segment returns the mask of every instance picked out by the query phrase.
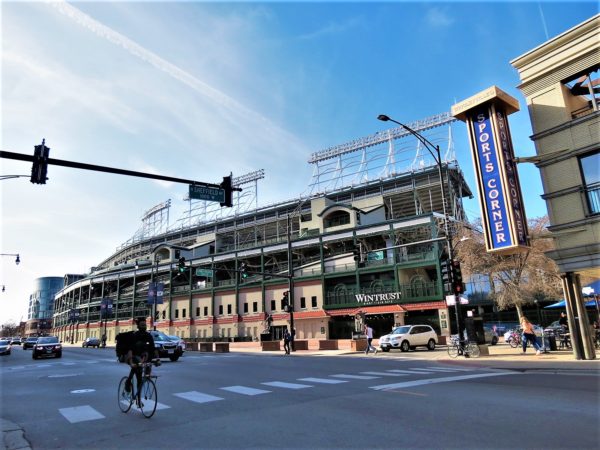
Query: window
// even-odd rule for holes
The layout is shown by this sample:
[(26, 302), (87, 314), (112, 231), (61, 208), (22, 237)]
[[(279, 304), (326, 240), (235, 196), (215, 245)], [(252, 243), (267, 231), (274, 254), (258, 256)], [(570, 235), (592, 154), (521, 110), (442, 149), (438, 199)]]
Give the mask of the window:
[(583, 156), (579, 159), (585, 193), (587, 198), (588, 210), (590, 215), (600, 213), (600, 152), (594, 153)]
[(284, 310), (285, 304), (285, 300), (283, 299), (280, 300), (281, 306), (281, 308), (279, 309)]
[(162, 318), (163, 320), (166, 319), (166, 310), (163, 310), (162, 313)]
[(186, 318), (186, 310), (184, 307), (182, 310), (182, 318)]
[(339, 226), (349, 224), (350, 222), (350, 214), (346, 211), (334, 211), (325, 218), (324, 223), (324, 227), (326, 228)]
[(316, 296), (312, 296), (311, 299), (311, 306), (314, 308), (318, 307), (317, 306), (317, 298)]
[(271, 300), (271, 311), (277, 310), (276, 309), (276, 302), (275, 300)]
[(204, 316), (208, 316), (208, 306), (205, 306), (204, 309)]
[(248, 313), (248, 303), (246, 302), (245, 301), (243, 309), (244, 313)]
[(175, 311), (175, 318), (177, 319), (179, 316), (179, 311), (177, 308)]
[(253, 302), (253, 312), (258, 312), (258, 302)]
[(200, 315), (200, 307), (197, 307), (196, 310), (196, 316), (199, 317)]
[(223, 315), (223, 305), (219, 305), (219, 315)]
[(229, 304), (227, 306), (227, 314), (230, 315), (232, 314), (232, 306), (233, 305)]
[(300, 301), (301, 305), (300, 304), (301, 309), (305, 309), (306, 307), (306, 299), (305, 297), (301, 297)]

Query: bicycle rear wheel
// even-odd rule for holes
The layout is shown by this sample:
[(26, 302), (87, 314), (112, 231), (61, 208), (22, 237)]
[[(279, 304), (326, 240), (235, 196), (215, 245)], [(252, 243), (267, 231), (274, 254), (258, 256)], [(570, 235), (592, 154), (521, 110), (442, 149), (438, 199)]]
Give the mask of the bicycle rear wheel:
[(150, 418), (154, 415), (157, 405), (157, 393), (156, 386), (153, 380), (149, 378), (145, 378), (142, 382), (141, 388), (139, 392), (139, 402), (138, 406), (142, 413), (146, 418)]
[(520, 343), (520, 339), (514, 337), (510, 339), (510, 344), (511, 348), (516, 348), (518, 347)]
[(466, 347), (466, 350), (470, 357), (476, 358), (480, 356), (480, 349), (478, 345), (474, 343), (468, 343)]
[(455, 344), (449, 344), (447, 348), (448, 355), (453, 358), (455, 358), (458, 356), (459, 352), (458, 346)]
[(123, 413), (127, 413), (131, 408), (133, 401), (133, 397), (131, 394), (131, 388), (129, 393), (125, 388), (128, 377), (123, 377), (120, 381), (118, 388), (118, 404), (120, 409)]

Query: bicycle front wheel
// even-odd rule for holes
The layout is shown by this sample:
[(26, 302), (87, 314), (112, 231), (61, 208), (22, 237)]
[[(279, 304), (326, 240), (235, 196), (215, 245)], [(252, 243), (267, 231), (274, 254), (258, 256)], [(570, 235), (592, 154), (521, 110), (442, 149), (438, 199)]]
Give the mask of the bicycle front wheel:
[(474, 343), (468, 343), (466, 349), (467, 353), (471, 356), (470, 357), (476, 358), (480, 356), (480, 350), (478, 345)]
[(142, 413), (146, 418), (150, 418), (154, 415), (157, 405), (157, 393), (156, 386), (153, 380), (149, 378), (145, 378), (142, 382), (141, 388), (139, 392), (138, 405)]
[(519, 346), (520, 342), (520, 340), (514, 337), (510, 339), (510, 344), (511, 348), (517, 348)]
[(125, 388), (128, 377), (123, 377), (120, 381), (118, 388), (118, 404), (120, 409), (123, 413), (127, 413), (131, 408), (133, 400), (133, 396), (131, 394), (131, 387), (128, 393)]
[(450, 344), (452, 345), (448, 345), (447, 350), (448, 354), (450, 357), (455, 358), (458, 356), (459, 352), (458, 345), (454, 344)]

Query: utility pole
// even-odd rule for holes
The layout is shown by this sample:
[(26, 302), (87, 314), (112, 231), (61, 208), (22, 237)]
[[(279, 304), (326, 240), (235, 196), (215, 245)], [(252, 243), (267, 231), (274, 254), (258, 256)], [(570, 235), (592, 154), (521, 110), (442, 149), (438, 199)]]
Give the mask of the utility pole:
[(292, 261), (291, 230), (291, 218), (288, 213), (287, 220), (287, 234), (288, 272), (288, 288), (289, 292), (288, 297), (289, 301), (290, 323), (291, 328), (290, 333), (292, 337), (291, 344), (291, 351), (295, 351), (295, 340), (294, 317), (294, 284), (293, 280), (294, 274), (292, 265)]

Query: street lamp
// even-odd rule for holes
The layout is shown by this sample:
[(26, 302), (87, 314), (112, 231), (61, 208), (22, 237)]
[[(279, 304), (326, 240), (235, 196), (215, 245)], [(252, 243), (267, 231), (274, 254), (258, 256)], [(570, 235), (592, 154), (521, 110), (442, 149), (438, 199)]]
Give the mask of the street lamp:
[(0, 256), (14, 256), (16, 257), (15, 262), (16, 265), (19, 265), (20, 263), (20, 258), (19, 254), (0, 254)]
[[(419, 140), (431, 155), (437, 164), (439, 180), (442, 198), (442, 208), (444, 219), (444, 228), (449, 261), (453, 261), (452, 237), (448, 222), (448, 218), (446, 208), (446, 192), (442, 172), (442, 163), (439, 145), (435, 145), (419, 133), (406, 125), (385, 115), (382, 114), (377, 117), (377, 119), (385, 122), (390, 121), (399, 125), (409, 132)], [(455, 302), (456, 322), (459, 339), (461, 338), (460, 315), (460, 297)]]

